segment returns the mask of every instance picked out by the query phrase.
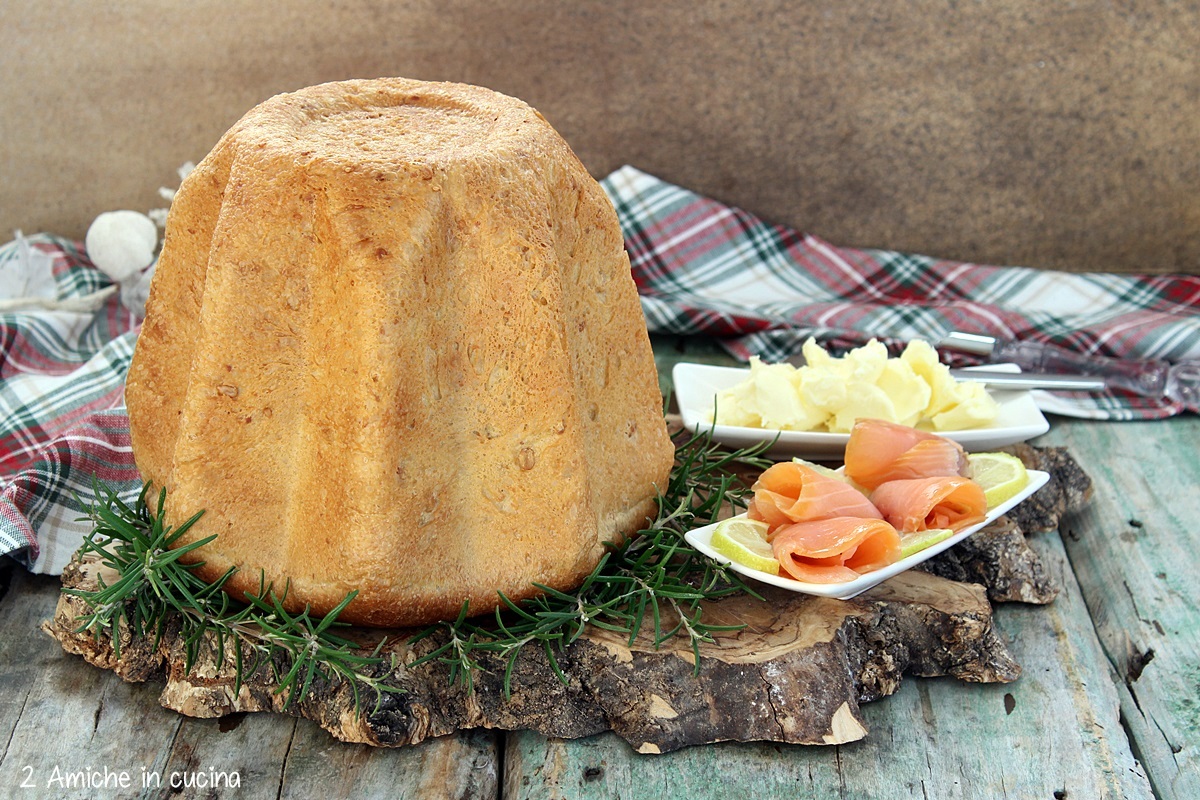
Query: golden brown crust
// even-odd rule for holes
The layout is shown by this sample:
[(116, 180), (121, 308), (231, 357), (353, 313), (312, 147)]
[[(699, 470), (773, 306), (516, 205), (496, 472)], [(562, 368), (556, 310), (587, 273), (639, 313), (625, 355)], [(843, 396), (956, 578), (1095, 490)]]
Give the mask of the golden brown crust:
[(202, 552), (209, 580), (237, 565), (232, 589), (257, 592), (261, 575), (318, 612), (334, 606), (353, 588), (360, 592), (344, 619), (385, 626), (418, 624), (456, 615), (465, 599), (479, 613), (496, 606), (497, 590), (522, 598), (538, 583), (570, 589), (596, 565), (604, 545), (641, 527), (672, 460), (649, 343), (614, 212), (604, 193), (546, 121), (525, 103), (476, 87), (389, 79), (328, 84), (273, 98), (245, 115), (185, 181), (170, 212), (166, 240), (126, 389), (135, 456), (145, 478), (167, 488), (169, 522), (206, 510), (187, 540), (218, 534)]

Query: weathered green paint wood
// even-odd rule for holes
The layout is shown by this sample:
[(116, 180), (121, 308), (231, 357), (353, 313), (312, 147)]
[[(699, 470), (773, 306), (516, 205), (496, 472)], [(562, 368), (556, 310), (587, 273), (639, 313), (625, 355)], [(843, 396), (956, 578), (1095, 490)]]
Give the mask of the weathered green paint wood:
[(316, 724), (301, 719), (296, 725), (283, 771), (281, 798), (347, 798), (391, 798), (395, 800), (451, 800), (489, 800), (498, 796), (500, 762), (499, 753), (499, 734), (489, 731), (473, 731), (426, 741), (414, 747), (388, 750), (336, 742)]
[(1071, 574), (1058, 536), (1036, 536), (1033, 542), (1064, 588), (1050, 606), (1003, 605), (997, 608), (997, 622), (1008, 635), (1013, 655), (1023, 668), (1023, 677), (1012, 685), (969, 686), (945, 680), (910, 680), (900, 695), (864, 709), (871, 731), (855, 767), (895, 777), (915, 776), (910, 793), (898, 792), (893, 796), (1029, 798), (1150, 798), (1152, 792), (1141, 768), (1132, 755), (1119, 720), (1118, 699), (1078, 587)]
[(52, 615), (60, 588), (56, 579), (31, 577), (17, 569), (8, 592), (0, 604), (0, 674), (6, 700), (12, 700), (15, 714), (4, 714), (6, 745), (0, 761), (0, 794), (15, 796), (31, 783), (39, 787), (28, 796), (71, 798), (118, 796), (115, 789), (96, 791), (66, 784), (67, 774), (87, 769), (129, 774), (132, 781), (140, 783), (142, 771), (160, 768), (165, 750), (177, 732), (183, 719), (159, 707), (153, 686), (126, 684), (113, 675), (94, 668), (79, 659), (66, 656), (57, 643), (39, 629), (40, 622)]
[(1069, 447), (1074, 454), (1089, 456), (1085, 464), (1098, 487), (1087, 511), (1063, 527), (1064, 541), (1121, 696), (1123, 718), (1159, 798), (1200, 798), (1200, 588), (1200, 417), (1189, 415), (1164, 421), (1115, 424), (1055, 421), (1045, 441)]
[(702, 800), (707, 798), (799, 796), (867, 798), (1055, 798), (1127, 798), (1151, 798), (1150, 786), (1130, 753), (1117, 715), (1118, 703), (1105, 662), (1058, 539), (1051, 534), (1036, 543), (1054, 569), (1061, 571), (1065, 592), (1049, 607), (1005, 606), (999, 612), (1001, 627), (1011, 637), (1013, 655), (1024, 667), (1024, 676), (1014, 684), (982, 686), (944, 679), (907, 678), (896, 695), (862, 707), (870, 730), (864, 741), (834, 748), (731, 743), (656, 756), (639, 756), (608, 734), (577, 742), (551, 740), (529, 733), (512, 734), (506, 750), (506, 798), (684, 798)]
[[(105, 798), (109, 797), (248, 798), (494, 798), (497, 794), (499, 762), (496, 733), (481, 731), (446, 737), (413, 748), (381, 749), (339, 743), (314, 724), (280, 715), (256, 714), (221, 721), (186, 718), (159, 706), (160, 683), (130, 684), (67, 653), (38, 627), (53, 614), (60, 586), (56, 579), (33, 577), (14, 569), (11, 588), (0, 602), (0, 792), (1, 797)], [(87, 769), (129, 774), (133, 787), (127, 790), (64, 785), (54, 782), (56, 775)], [(160, 781), (143, 790), (142, 781), (146, 775), (159, 775)], [(235, 773), (240, 787), (226, 789)], [(177, 789), (171, 786), (173, 773), (177, 783), (192, 782)], [(38, 787), (23, 790), (24, 781)], [(215, 791), (210, 784), (223, 781)]]
[(266, 715), (250, 715), (237, 721), (183, 718), (179, 730), (163, 754), (165, 763), (159, 770), (160, 781), (154, 788), (162, 790), (162, 796), (196, 798), (211, 796), (211, 786), (237, 797), (272, 798), (277, 796), (282, 765), (289, 752), (290, 732), (296, 727), (296, 720)]

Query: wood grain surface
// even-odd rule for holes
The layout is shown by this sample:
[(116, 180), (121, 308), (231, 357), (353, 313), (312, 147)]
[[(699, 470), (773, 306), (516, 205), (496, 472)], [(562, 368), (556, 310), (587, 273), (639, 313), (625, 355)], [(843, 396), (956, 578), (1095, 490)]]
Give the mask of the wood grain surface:
[(1200, 614), (1200, 593), (1196, 589), (1200, 568), (1200, 418), (1190, 415), (1177, 420), (1113, 425), (1079, 423), (1055, 428), (1044, 438), (1106, 456), (1097, 460), (1094, 476), (1108, 488), (1062, 530), (1063, 539), (1102, 647), (1133, 749), (1143, 761), (1159, 798), (1200, 798)]

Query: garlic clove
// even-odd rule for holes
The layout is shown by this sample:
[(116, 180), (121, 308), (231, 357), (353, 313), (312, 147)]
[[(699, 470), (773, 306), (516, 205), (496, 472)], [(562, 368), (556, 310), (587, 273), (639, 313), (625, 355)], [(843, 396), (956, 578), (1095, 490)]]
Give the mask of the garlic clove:
[(101, 213), (90, 226), (85, 239), (85, 248), (93, 264), (117, 283), (127, 282), (152, 263), (158, 242), (158, 231), (154, 222), (147, 216), (139, 212), (128, 210)]

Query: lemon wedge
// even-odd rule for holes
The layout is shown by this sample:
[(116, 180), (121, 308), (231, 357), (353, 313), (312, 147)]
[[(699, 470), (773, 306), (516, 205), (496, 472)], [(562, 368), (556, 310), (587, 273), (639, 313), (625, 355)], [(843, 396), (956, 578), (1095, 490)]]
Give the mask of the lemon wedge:
[(901, 534), (901, 558), (905, 558), (942, 541), (955, 534), (952, 529), (932, 529)]
[(718, 524), (713, 533), (710, 542), (712, 548), (736, 563), (770, 574), (779, 575), (779, 562), (775, 559), (771, 545), (766, 540), (768, 526), (765, 522), (739, 517), (724, 520)]
[(1019, 458), (1010, 454), (998, 452), (968, 454), (970, 477), (983, 488), (988, 509), (992, 509), (1016, 495), (1028, 484), (1029, 478), (1025, 467)]

